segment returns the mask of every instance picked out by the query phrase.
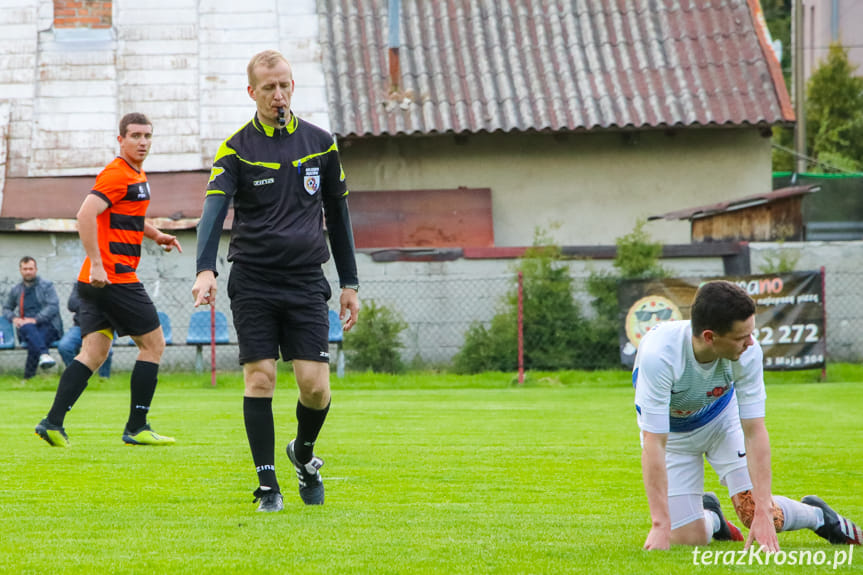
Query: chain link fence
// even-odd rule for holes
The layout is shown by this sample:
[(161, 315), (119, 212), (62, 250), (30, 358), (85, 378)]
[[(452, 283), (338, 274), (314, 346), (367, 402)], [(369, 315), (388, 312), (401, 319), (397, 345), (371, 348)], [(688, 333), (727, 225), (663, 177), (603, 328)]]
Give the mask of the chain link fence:
[[(517, 277), (515, 272), (485, 277), (447, 276), (419, 276), (365, 280), (360, 291), (361, 305), (372, 300), (379, 306), (386, 306), (399, 315), (408, 326), (401, 334), (401, 356), (408, 365), (419, 367), (450, 368), (454, 357), (465, 344), (465, 336), (474, 325), (490, 330), (496, 314), (514, 313), (511, 301), (517, 291)], [(863, 292), (860, 288), (863, 272), (832, 272), (828, 271), (826, 278), (827, 338), (828, 362), (863, 362)], [(191, 281), (161, 279), (144, 283), (158, 310), (170, 318), (172, 340), (163, 357), (162, 370), (191, 371), (202, 366), (209, 370), (210, 349), (186, 344), (191, 315), (198, 310), (192, 307)], [(227, 317), (230, 343), (216, 346), (216, 368), (223, 371), (238, 371), (236, 336), (224, 282), (220, 282), (221, 289), (215, 309)], [(607, 353), (596, 354), (596, 341), (576, 343), (566, 352), (581, 355), (579, 365), (591, 368), (619, 367)], [(586, 292), (586, 277), (572, 277), (573, 295), (578, 311), (588, 325), (597, 319), (591, 296)], [(137, 352), (128, 338), (121, 338), (114, 346), (113, 370), (128, 371), (133, 366)], [(19, 348), (0, 351), (0, 372), (23, 372), (25, 350)], [(65, 307), (73, 283), (55, 282), (65, 329), (72, 325), (71, 315)], [(569, 332), (577, 327), (563, 323), (543, 332), (545, 338), (573, 341)], [(19, 279), (0, 280), (0, 292), (4, 302), (10, 289)], [(532, 363), (532, 350), (525, 348), (525, 369), (541, 369), (547, 366)], [(331, 309), (338, 309), (338, 286), (334, 283)], [(525, 338), (532, 345), (547, 345), (553, 347), (554, 342)], [(555, 317), (533, 318), (534, 322), (553, 325)], [(63, 369), (57, 350), (51, 350), (59, 366), (53, 370)], [(349, 343), (351, 333), (344, 336)], [(516, 366), (516, 356), (510, 364)], [(352, 369), (348, 358), (347, 369)]]

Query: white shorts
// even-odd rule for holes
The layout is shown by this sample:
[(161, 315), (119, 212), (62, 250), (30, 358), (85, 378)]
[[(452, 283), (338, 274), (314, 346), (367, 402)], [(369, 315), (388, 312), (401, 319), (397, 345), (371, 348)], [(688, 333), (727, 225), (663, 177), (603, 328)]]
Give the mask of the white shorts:
[(666, 446), (666, 466), (668, 482), (669, 509), (672, 528), (678, 527), (701, 517), (700, 511), (694, 508), (686, 511), (688, 507), (681, 504), (687, 500), (690, 508), (697, 503), (699, 507), (704, 490), (704, 458), (708, 461), (718, 476), (721, 484), (728, 488), (729, 496), (751, 489), (752, 485), (748, 472), (744, 438), (740, 421), (736, 397), (732, 397), (725, 409), (709, 423), (697, 429), (686, 432), (669, 432)]

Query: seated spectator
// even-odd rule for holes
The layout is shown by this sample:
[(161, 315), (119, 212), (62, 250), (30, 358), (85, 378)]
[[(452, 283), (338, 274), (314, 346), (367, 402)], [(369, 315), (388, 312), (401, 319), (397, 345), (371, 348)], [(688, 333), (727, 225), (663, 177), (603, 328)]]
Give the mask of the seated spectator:
[(28, 351), (25, 367), (24, 380), (31, 379), (36, 373), (37, 367), (46, 368), (53, 367), (56, 363), (49, 353), (49, 345), (60, 338), (63, 333), (62, 322), (59, 310), (59, 301), (52, 282), (40, 278), (37, 274), (37, 264), (33, 257), (25, 256), (19, 262), (19, 271), (23, 281), (10, 290), (3, 307), (2, 313), (17, 328), (18, 340)]
[[(67, 308), (73, 315), (73, 325), (65, 333), (58, 343), (58, 351), (62, 359), (65, 366), (68, 367), (80, 351), (82, 344), (82, 337), (78, 317), (79, 303), (78, 288), (77, 283), (74, 283), (67, 304)], [(112, 348), (107, 358), (98, 370), (99, 377), (104, 378), (110, 378), (113, 350)]]

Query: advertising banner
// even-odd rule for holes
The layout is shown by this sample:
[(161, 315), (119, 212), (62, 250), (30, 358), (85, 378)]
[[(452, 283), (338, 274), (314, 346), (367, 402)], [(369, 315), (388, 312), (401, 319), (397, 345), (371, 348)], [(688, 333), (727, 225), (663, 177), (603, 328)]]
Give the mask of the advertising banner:
[(621, 362), (631, 368), (640, 339), (652, 326), (664, 321), (689, 319), (690, 307), (699, 285), (712, 279), (725, 279), (743, 287), (756, 303), (756, 328), (753, 335), (764, 350), (764, 366), (766, 370), (794, 370), (823, 368), (825, 364), (826, 341), (823, 285), (821, 273), (817, 271), (785, 273), (715, 278), (683, 278), (622, 282), (618, 292), (618, 300), (623, 318), (620, 340)]

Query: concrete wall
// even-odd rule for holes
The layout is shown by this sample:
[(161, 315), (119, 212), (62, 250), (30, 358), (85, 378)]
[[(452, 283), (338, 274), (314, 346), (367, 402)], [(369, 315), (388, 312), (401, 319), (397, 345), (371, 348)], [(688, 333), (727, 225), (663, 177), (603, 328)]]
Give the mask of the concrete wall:
[[(562, 224), (556, 235), (562, 245), (608, 245), (632, 230), (636, 220), (672, 211), (771, 190), (771, 143), (754, 129), (703, 129), (668, 133), (656, 131), (625, 135), (621, 133), (575, 134), (560, 136), (533, 134), (480, 134), (457, 140), (451, 136), (343, 142), (341, 146), (343, 162), (351, 190), (400, 190), (468, 187), (491, 188), (496, 246), (531, 246), (535, 228)], [(653, 237), (665, 243), (689, 243), (690, 222), (651, 222), (647, 228)]]
[[(458, 260), (442, 262), (373, 262), (370, 254), (359, 254), (358, 263), (361, 281), (360, 302), (374, 301), (392, 308), (402, 315), (409, 327), (403, 335), (403, 356), (409, 360), (418, 356), (428, 362), (447, 362), (462, 345), (465, 332), (474, 321), (488, 322), (497, 311), (501, 300), (515, 287), (514, 260)], [(794, 268), (800, 270), (826, 268), (826, 288), (828, 352), (831, 361), (863, 361), (863, 295), (859, 287), (863, 281), (863, 242), (750, 243), (753, 274), (764, 272), (784, 254), (784, 259), (796, 262)], [(18, 260), (26, 254), (37, 258), (40, 275), (55, 282), (63, 306), (85, 255), (75, 233), (0, 233), (0, 297), (4, 296), (12, 284), (19, 281)], [(194, 280), (195, 238), (193, 232), (180, 232), (179, 238), (184, 248), (184, 254), (165, 254), (151, 242), (145, 241), (139, 274), (157, 307), (172, 317), (175, 342), (183, 343), (192, 309), (191, 288)], [(716, 277), (724, 274), (721, 258), (664, 259), (661, 264), (676, 276)], [(583, 290), (583, 282), (592, 272), (611, 271), (610, 260), (567, 262), (575, 281), (577, 299), (586, 315), (591, 316), (590, 298)], [(225, 260), (228, 236), (222, 239), (219, 262), (220, 286), (217, 308), (233, 323), (225, 287), (230, 266)], [(172, 369), (193, 369), (195, 349), (176, 347), (166, 353), (166, 367)], [(235, 345), (218, 348), (219, 369), (238, 369)], [(0, 353), (0, 369), (20, 369), (23, 364), (23, 354)], [(118, 369), (129, 368), (134, 360), (134, 350), (120, 349), (118, 357)], [(324, 268), (337, 295), (337, 274), (331, 260)], [(64, 322), (69, 326), (69, 315), (63, 307)], [(336, 310), (338, 305), (336, 296), (329, 304)]]

